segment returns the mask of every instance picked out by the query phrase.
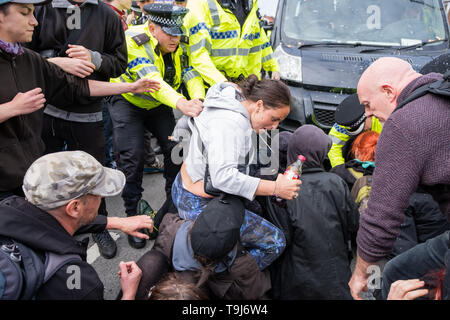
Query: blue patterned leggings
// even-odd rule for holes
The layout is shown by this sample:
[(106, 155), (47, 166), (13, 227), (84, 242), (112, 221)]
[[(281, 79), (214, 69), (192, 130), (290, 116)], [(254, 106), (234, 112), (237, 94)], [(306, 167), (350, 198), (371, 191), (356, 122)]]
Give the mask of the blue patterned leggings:
[[(260, 269), (263, 270), (271, 264), (283, 251), (286, 245), (285, 240), (285, 236), (281, 230), (260, 216), (245, 209), (244, 221), (240, 230), (240, 237), (241, 243), (255, 259)], [(183, 188), (180, 174), (178, 174), (172, 186), (172, 198), (177, 209), (180, 217), (187, 220), (195, 220), (204, 209), (211, 199), (200, 197), (190, 192)]]

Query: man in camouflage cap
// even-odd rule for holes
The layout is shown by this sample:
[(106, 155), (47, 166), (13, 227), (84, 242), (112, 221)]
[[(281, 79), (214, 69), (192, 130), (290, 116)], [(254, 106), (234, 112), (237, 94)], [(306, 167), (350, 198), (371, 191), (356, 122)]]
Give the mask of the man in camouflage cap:
[(125, 183), (125, 175), (120, 171), (104, 167), (92, 156), (85, 152), (81, 151), (74, 151), (72, 152), (64, 152), (52, 153), (42, 157), (35, 161), (26, 172), (23, 183), (23, 189), (26, 199), (32, 204), (45, 211), (57, 208), (65, 205), (72, 200), (88, 194), (100, 197), (115, 196), (121, 192)]
[[(143, 215), (125, 218), (103, 216), (98, 214), (101, 198), (120, 194), (125, 183), (125, 177), (122, 172), (102, 166), (94, 157), (83, 151), (65, 151), (46, 155), (36, 160), (26, 172), (23, 183), (24, 198), (17, 196), (12, 196), (0, 202), (0, 235), (11, 238), (28, 246), (38, 253), (50, 252), (59, 255), (78, 255), (81, 259), (77, 261), (72, 261), (62, 266), (37, 292), (36, 299), (52, 300), (57, 299), (61, 300), (103, 299), (104, 287), (95, 270), (86, 262), (88, 239), (77, 241), (72, 235), (84, 233), (98, 233), (108, 229), (117, 229), (134, 236), (147, 239), (148, 235), (138, 232), (142, 229), (153, 230), (153, 220), (148, 216)], [(119, 266), (123, 295), (123, 299), (133, 299), (141, 276), (141, 271), (134, 262), (121, 262)], [(68, 287), (74, 264), (79, 268), (80, 285), (74, 289)]]

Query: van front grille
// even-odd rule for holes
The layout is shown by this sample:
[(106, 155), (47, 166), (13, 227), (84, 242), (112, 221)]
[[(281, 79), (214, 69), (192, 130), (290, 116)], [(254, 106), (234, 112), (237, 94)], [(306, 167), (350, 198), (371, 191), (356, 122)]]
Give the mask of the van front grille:
[(324, 126), (331, 127), (334, 123), (335, 121), (334, 116), (336, 107), (334, 106), (328, 106), (322, 105), (315, 103), (314, 106), (314, 114), (316, 121), (320, 124)]

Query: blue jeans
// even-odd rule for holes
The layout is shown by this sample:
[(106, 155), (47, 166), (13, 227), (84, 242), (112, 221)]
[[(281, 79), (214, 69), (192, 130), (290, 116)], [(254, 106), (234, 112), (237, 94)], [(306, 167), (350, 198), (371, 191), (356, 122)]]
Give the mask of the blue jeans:
[[(245, 210), (244, 221), (240, 230), (240, 242), (255, 259), (260, 269), (262, 271), (281, 255), (286, 246), (285, 236), (281, 230), (260, 216), (250, 211)], [(183, 188), (180, 174), (178, 174), (172, 186), (172, 198), (174, 203), (178, 210), (179, 215), (182, 219), (191, 220), (195, 220), (203, 211), (208, 203), (212, 199), (203, 198), (192, 193)]]
[[(433, 279), (428, 276), (434, 273), (446, 269), (448, 278), (450, 270), (450, 265), (446, 265), (446, 260), (449, 261), (450, 252), (449, 247), (450, 243), (449, 239), (450, 231), (446, 232), (423, 243), (417, 245), (389, 261), (386, 265), (383, 272), (382, 287), (382, 298), (387, 299), (389, 292), (392, 283), (398, 280), (419, 279), (424, 280), (427, 286), (434, 287)], [(443, 289), (444, 293), (449, 291), (445, 284)]]

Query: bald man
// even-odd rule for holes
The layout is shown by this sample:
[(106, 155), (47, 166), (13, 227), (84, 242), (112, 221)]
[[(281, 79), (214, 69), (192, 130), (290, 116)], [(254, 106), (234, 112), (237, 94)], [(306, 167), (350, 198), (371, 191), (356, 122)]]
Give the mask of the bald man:
[[(404, 210), (408, 205), (409, 196), (419, 188), (432, 195), (439, 204), (442, 212), (450, 219), (450, 102), (448, 98), (432, 94), (427, 94), (407, 104), (403, 108), (396, 110), (397, 105), (406, 99), (413, 91), (419, 87), (442, 78), (442, 74), (434, 73), (422, 75), (414, 71), (409, 63), (398, 58), (387, 57), (376, 60), (362, 75), (358, 84), (357, 91), (360, 103), (364, 105), (367, 116), (376, 116), (384, 125), (377, 145), (374, 177), (368, 207), (361, 215), (357, 240), (358, 248), (358, 255), (354, 273), (349, 283), (353, 298), (358, 299), (361, 291), (365, 291), (369, 274), (367, 268), (386, 257), (391, 251), (405, 217)], [(403, 261), (401, 268), (405, 273), (399, 277), (413, 274), (418, 277), (423, 276), (427, 268), (407, 259), (407, 262)], [(428, 262), (432, 261), (434, 267), (442, 266), (444, 256), (431, 256), (424, 246), (418, 254)], [(434, 244), (436, 249), (448, 250), (448, 232)], [(388, 267), (396, 258), (388, 263), (385, 269), (391, 271), (400, 269)], [(439, 253), (445, 256), (445, 251)]]

